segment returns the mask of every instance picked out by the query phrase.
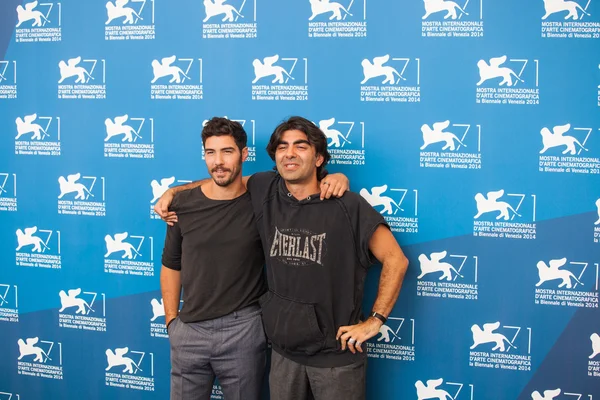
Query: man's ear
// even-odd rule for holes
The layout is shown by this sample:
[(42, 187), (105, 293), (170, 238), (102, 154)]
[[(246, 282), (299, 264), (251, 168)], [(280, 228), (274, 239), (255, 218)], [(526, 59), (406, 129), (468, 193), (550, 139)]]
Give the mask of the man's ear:
[(242, 150), (242, 162), (245, 162), (248, 156), (248, 147), (244, 147)]
[(324, 156), (320, 154), (317, 154), (316, 161), (316, 167), (320, 167), (323, 164), (324, 160)]

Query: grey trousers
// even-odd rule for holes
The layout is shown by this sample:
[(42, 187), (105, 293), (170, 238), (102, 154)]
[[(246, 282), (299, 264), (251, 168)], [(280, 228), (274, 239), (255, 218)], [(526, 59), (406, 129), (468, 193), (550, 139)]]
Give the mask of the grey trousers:
[(263, 331), (260, 307), (253, 305), (216, 319), (192, 323), (184, 323), (178, 318), (170, 324), (168, 330), (171, 347), (171, 400), (210, 400), (213, 383), (216, 376), (221, 384), (225, 400), (259, 400), (266, 363), (266, 339)]
[(366, 396), (366, 358), (361, 361), (347, 366), (330, 368), (321, 368), (305, 366), (289, 360), (273, 350), (271, 360), (271, 368), (269, 377), (270, 393), (270, 400), (364, 400)]

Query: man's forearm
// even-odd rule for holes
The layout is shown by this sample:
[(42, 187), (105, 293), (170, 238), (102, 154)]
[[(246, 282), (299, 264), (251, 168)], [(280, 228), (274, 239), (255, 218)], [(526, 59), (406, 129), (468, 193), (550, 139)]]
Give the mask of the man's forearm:
[(160, 279), (161, 289), (165, 314), (165, 323), (167, 324), (178, 315), (181, 292), (181, 272), (168, 268), (163, 265), (161, 269)]
[[(387, 318), (392, 310), (398, 297), (407, 268), (408, 262), (390, 232), (379, 229), (376, 233), (377, 239), (372, 241), (373, 246), (370, 247), (378, 259), (383, 263), (383, 267), (380, 279), (378, 294), (372, 309), (375, 312), (382, 315)], [(342, 350), (348, 349), (354, 354), (356, 351), (363, 352), (362, 345), (369, 339), (375, 336), (380, 330), (384, 320), (383, 318), (369, 317), (365, 321), (352, 325), (339, 327), (335, 338), (340, 340)]]
[(204, 185), (209, 182), (210, 178), (206, 178), (201, 180), (195, 181), (181, 185), (170, 188), (168, 190), (175, 194), (182, 191), (193, 189), (200, 186)]
[(408, 261), (403, 254), (397, 254), (399, 255), (389, 256), (384, 260), (379, 283), (378, 293), (374, 304), (372, 310), (386, 317), (390, 314), (398, 297), (408, 265)]

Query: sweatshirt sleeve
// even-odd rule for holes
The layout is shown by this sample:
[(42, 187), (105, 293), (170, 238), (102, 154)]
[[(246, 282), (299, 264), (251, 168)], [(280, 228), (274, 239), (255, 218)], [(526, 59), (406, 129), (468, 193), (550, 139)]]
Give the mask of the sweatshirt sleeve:
[(383, 225), (390, 229), (382, 215), (378, 212), (360, 195), (355, 195), (356, 203), (354, 209), (350, 216), (354, 230), (357, 246), (357, 255), (362, 265), (367, 268), (378, 261), (369, 249), (369, 243), (373, 234), (379, 225)]

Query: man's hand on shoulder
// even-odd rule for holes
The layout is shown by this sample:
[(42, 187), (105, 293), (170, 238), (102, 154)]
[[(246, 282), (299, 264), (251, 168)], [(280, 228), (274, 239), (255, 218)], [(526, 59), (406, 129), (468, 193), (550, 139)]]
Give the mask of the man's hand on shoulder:
[(174, 197), (174, 191), (168, 188), (156, 203), (154, 207), (154, 211), (169, 225), (172, 226), (178, 221), (176, 213), (168, 210), (168, 209), (172, 202)]
[(320, 197), (321, 200), (328, 199), (332, 196), (338, 197), (342, 197), (345, 192), (349, 189), (349, 180), (344, 174), (338, 173), (328, 174), (320, 183), (321, 194)]
[(173, 226), (178, 220), (175, 212), (167, 210), (171, 204), (176, 193), (178, 193), (181, 191), (190, 190), (207, 183), (211, 180), (207, 178), (197, 181), (191, 182), (186, 184), (173, 187), (164, 192), (160, 199), (157, 202), (154, 207), (154, 210), (168, 225)]

